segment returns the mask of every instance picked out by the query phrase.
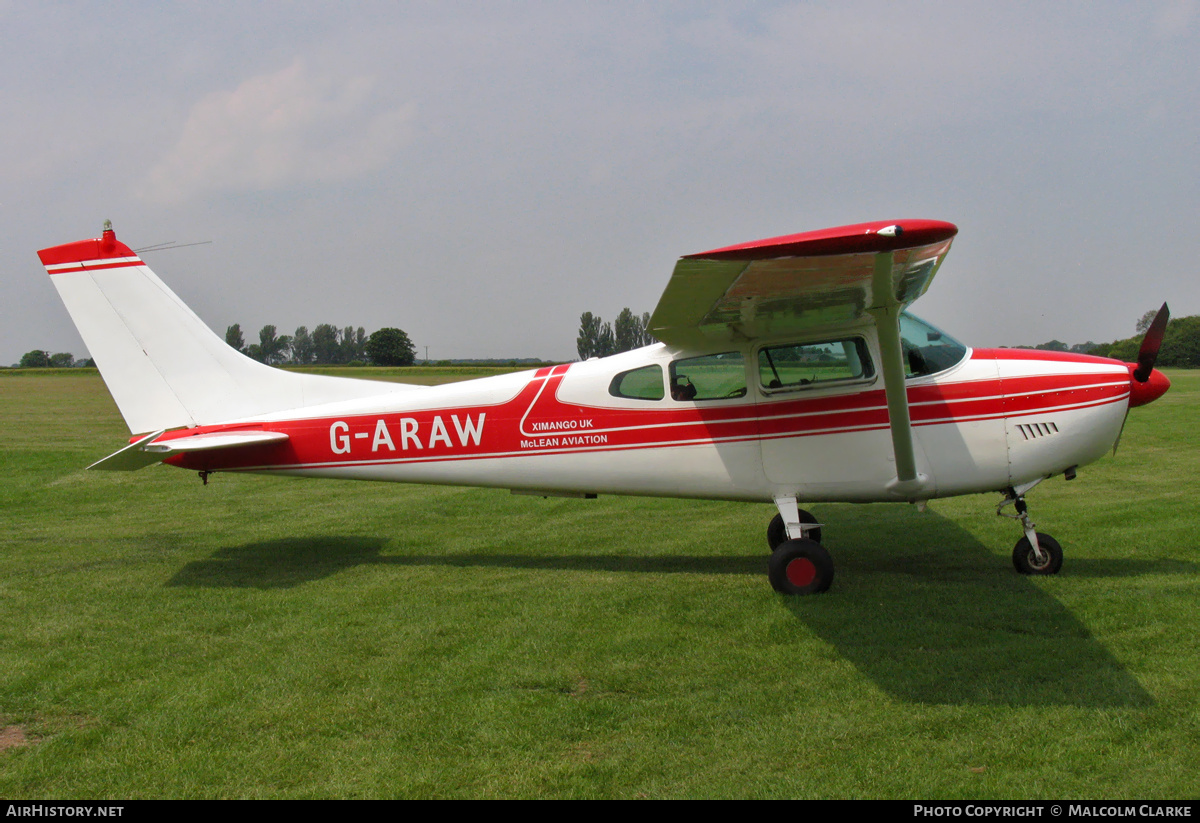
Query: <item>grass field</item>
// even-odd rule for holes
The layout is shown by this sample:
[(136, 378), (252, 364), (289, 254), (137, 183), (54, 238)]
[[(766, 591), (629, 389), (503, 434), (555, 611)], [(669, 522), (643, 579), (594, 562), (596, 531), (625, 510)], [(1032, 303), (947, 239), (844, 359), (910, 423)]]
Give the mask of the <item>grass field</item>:
[(520, 497), (497, 491), (217, 475), (204, 487), (194, 474), (159, 466), (126, 475), (81, 470), (123, 444), (127, 433), (97, 375), (0, 374), (0, 506), (0, 798), (277, 797), (616, 797), (1195, 798), (1200, 792), (1200, 530), (1197, 524), (1200, 373), (1174, 371), (1169, 395), (1131, 414), (1118, 455), (1081, 470), (1076, 482), (1050, 481), (1029, 496), (1034, 519), (1065, 546), (1066, 563), (1056, 578), (1027, 579), (1014, 573), (1008, 556), (1020, 533), (1012, 521), (995, 517), (991, 495), (933, 502), (925, 514), (906, 506), (817, 506), (838, 574), (828, 595), (790, 600), (772, 592), (765, 578), (768, 506), (608, 497), (590, 501)]

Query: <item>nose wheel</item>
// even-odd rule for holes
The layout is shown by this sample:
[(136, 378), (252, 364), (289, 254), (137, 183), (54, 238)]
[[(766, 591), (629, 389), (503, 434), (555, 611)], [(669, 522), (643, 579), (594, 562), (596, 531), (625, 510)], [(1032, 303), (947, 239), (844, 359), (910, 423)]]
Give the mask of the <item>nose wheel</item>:
[[(1024, 496), (1013, 489), (1009, 489), (997, 509), (997, 514), (1019, 520), (1025, 535), (1019, 540), (1014, 548), (1012, 558), (1014, 566), (1019, 573), (1029, 575), (1051, 575), (1059, 573), (1063, 562), (1063, 552), (1061, 546), (1053, 537), (1036, 531), (1036, 526), (1029, 515)], [(1011, 502), (1014, 506), (1016, 514), (1005, 514), (1002, 509)]]
[(1047, 534), (1037, 533), (1038, 546), (1040, 553), (1036, 551), (1028, 538), (1022, 537), (1015, 546), (1012, 557), (1014, 566), (1019, 573), (1029, 575), (1054, 575), (1060, 570), (1063, 560), (1063, 552), (1058, 542)]

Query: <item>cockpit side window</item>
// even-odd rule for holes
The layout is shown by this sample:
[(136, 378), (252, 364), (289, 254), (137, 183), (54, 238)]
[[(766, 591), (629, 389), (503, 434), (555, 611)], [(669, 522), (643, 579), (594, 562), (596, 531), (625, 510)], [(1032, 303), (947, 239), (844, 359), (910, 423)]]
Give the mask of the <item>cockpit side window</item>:
[(904, 311), (900, 319), (901, 340), (905, 363), (906, 377), (911, 378), (934, 374), (948, 369), (962, 361), (966, 354), (966, 347), (940, 330)]
[(612, 396), (624, 398), (647, 400), (661, 400), (665, 397), (662, 368), (658, 363), (616, 374), (610, 383), (609, 391)]
[(844, 381), (866, 380), (874, 377), (874, 368), (866, 342), (861, 336), (834, 340), (764, 347), (758, 353), (759, 380), (765, 391), (790, 391), (816, 384)]
[(678, 360), (670, 364), (671, 395), (674, 400), (699, 401), (744, 397), (747, 392), (744, 357), (737, 351)]

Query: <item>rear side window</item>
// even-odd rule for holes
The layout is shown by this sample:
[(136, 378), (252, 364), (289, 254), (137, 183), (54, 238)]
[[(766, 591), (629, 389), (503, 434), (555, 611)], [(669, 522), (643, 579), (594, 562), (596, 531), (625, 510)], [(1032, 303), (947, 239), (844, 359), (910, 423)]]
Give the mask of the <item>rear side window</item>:
[(612, 396), (626, 398), (649, 400), (661, 400), (665, 397), (663, 375), (663, 371), (660, 365), (655, 364), (617, 374), (610, 383), (609, 391)]
[(842, 381), (871, 379), (874, 375), (874, 368), (864, 339), (856, 337), (821, 342), (765, 347), (758, 353), (758, 368), (761, 385), (768, 391), (786, 391), (812, 385)]

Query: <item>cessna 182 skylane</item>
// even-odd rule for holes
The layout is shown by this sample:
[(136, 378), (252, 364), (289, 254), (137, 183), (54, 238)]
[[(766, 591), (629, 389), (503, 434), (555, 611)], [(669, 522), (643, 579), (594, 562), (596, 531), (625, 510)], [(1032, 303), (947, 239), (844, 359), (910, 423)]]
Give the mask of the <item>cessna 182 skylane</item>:
[(497, 487), (547, 495), (592, 496), (602, 493), (773, 502), (779, 511), (768, 528), (770, 583), (781, 593), (804, 594), (825, 591), (833, 578), (833, 562), (821, 543), (821, 524), (798, 504), (827, 501), (918, 503), (945, 496), (1000, 491), (1024, 531), (1012, 554), (1018, 572), (1053, 575), (1063, 562), (1057, 541), (1036, 531), (1025, 504), (1025, 494), (1045, 478), (1074, 473), (1115, 446), (1129, 408), (1153, 401), (1170, 387), (1153, 367), (1168, 318), (1165, 304), (1146, 336), (1136, 365), (1077, 354), (967, 347), (904, 311), (929, 287), (958, 230), (953, 224), (925, 219), (869, 223), (756, 241), (682, 257), (649, 323), (658, 344), (614, 356), (434, 387), (299, 374), (263, 366), (228, 347), (106, 225), (102, 236), (38, 252), (132, 433), (130, 444), (89, 468), (133, 471), (159, 461), (207, 475), (224, 471)]

